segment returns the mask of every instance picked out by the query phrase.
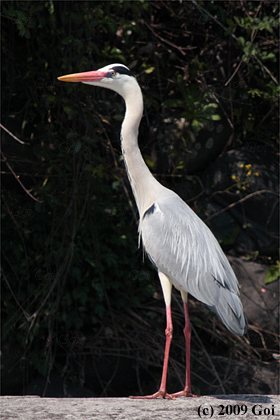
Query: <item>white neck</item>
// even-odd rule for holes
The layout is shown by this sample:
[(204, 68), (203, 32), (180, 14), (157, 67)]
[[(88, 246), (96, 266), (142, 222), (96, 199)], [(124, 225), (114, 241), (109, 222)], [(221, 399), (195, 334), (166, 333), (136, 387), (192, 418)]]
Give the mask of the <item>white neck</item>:
[(140, 217), (141, 218), (146, 210), (154, 203), (155, 197), (155, 192), (160, 188), (164, 188), (152, 175), (144, 161), (138, 146), (138, 130), (143, 113), (143, 99), (140, 87), (135, 80), (135, 83), (129, 93), (125, 95), (126, 110), (125, 117), (122, 124), (121, 134), (122, 150), (125, 162), (130, 183), (134, 194)]

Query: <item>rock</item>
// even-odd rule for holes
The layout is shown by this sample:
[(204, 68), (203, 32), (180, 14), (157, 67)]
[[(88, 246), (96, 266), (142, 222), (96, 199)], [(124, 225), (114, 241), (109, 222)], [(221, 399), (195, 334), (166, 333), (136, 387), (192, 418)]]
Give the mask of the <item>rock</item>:
[(13, 397), (1, 397), (1, 419), (6, 420), (10, 419), (29, 420), (46, 420), (53, 419), (68, 420), (91, 419), (106, 420), (110, 419), (123, 420), (127, 419), (140, 420), (173, 420), (190, 420), (202, 418), (221, 419), (231, 419), (237, 418), (274, 420), (280, 416), (280, 396), (268, 395), (219, 395), (217, 396), (206, 396), (198, 398), (189, 398), (181, 397), (174, 400), (163, 399), (149, 400), (134, 400), (127, 398), (67, 398)]

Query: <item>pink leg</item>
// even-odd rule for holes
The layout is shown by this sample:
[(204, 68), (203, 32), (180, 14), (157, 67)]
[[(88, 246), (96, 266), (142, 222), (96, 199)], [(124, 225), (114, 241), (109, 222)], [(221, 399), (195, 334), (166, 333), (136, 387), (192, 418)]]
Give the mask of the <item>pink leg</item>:
[(190, 369), (190, 354), (191, 332), (191, 328), (188, 311), (188, 307), (187, 302), (183, 302), (184, 304), (185, 323), (184, 334), (185, 338), (186, 354), (186, 379), (185, 386), (183, 390), (172, 394), (173, 397), (181, 396), (192, 397), (196, 397), (197, 399), (197, 396), (191, 393)]
[(161, 382), (159, 390), (155, 393), (151, 395), (141, 396), (132, 396), (129, 398), (136, 399), (153, 399), (158, 397), (163, 398), (175, 399), (176, 398), (166, 392), (166, 382), (168, 365), (170, 346), (171, 345), (173, 329), (171, 311), (171, 306), (169, 305), (170, 306), (166, 306), (166, 320), (167, 324), (165, 332), (166, 338), (165, 350), (164, 357), (163, 369)]

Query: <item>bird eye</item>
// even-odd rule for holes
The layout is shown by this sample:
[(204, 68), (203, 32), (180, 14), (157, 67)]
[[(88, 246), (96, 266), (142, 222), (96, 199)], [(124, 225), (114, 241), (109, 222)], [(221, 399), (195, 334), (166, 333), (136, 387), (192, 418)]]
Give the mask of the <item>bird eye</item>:
[(111, 76), (115, 76), (116, 74), (117, 73), (113, 70), (110, 72)]

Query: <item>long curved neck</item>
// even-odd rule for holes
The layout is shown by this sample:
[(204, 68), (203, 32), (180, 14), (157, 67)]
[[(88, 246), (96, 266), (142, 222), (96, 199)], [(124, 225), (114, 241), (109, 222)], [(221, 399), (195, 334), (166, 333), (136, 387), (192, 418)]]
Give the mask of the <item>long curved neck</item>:
[(126, 166), (129, 179), (138, 208), (140, 219), (146, 209), (153, 204), (154, 200), (153, 193), (160, 184), (158, 182), (152, 175), (144, 161), (138, 146), (138, 131), (143, 112), (143, 97), (139, 86), (136, 82), (133, 88), (125, 98), (126, 108), (125, 117), (122, 124), (121, 135), (122, 150), (124, 159)]

